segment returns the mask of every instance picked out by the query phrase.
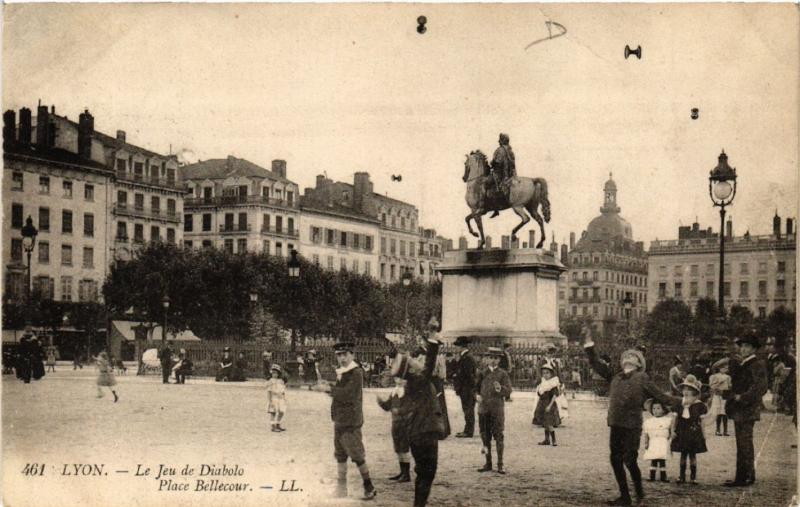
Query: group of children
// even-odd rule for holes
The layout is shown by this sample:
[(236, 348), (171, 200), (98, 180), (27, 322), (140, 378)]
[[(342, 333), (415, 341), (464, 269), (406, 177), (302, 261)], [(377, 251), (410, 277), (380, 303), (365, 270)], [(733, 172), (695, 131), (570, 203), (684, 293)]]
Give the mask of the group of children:
[[(680, 484), (686, 483), (686, 468), (688, 459), (690, 472), (689, 483), (697, 485), (697, 454), (708, 452), (702, 425), (704, 417), (709, 413), (715, 416), (716, 436), (728, 436), (728, 420), (725, 410), (725, 394), (731, 389), (732, 384), (727, 365), (721, 365), (709, 380), (710, 408), (703, 400), (704, 391), (702, 383), (693, 375), (688, 374), (680, 384), (682, 397), (671, 405), (654, 399), (648, 399), (645, 403), (644, 409), (652, 416), (643, 423), (644, 445), (644, 459), (650, 461), (650, 481), (655, 481), (657, 472), (662, 482), (667, 482), (666, 462), (671, 452), (680, 453), (679, 476), (676, 482)], [(675, 409), (675, 413), (671, 414), (671, 409)]]

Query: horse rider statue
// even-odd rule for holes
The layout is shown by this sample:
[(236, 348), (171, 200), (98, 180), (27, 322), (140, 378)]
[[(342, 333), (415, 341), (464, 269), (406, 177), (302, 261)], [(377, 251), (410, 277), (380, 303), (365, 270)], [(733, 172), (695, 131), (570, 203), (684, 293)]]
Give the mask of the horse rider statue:
[[(510, 179), (516, 176), (515, 157), (512, 149), (509, 143), (510, 141), (509, 136), (504, 133), (499, 133), (499, 147), (495, 150), (491, 164), (492, 177), (496, 191), (508, 201), (510, 189)], [(490, 219), (499, 215), (499, 210), (495, 210)]]

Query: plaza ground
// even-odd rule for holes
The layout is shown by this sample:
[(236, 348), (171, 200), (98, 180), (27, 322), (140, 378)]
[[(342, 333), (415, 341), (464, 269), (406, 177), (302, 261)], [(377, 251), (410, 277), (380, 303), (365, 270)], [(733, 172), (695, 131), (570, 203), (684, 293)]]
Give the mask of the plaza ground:
[[(114, 405), (110, 393), (97, 399), (93, 367), (76, 371), (59, 364), (59, 371), (27, 386), (5, 374), (2, 387), (3, 503), (7, 506), (119, 505), (212, 506), (355, 505), (363, 488), (354, 465), (349, 467), (350, 499), (334, 500), (327, 498), (335, 483), (329, 396), (299, 389), (289, 391), (285, 433), (271, 433), (265, 408), (264, 381), (256, 380), (234, 384), (193, 377), (186, 385), (163, 385), (157, 376), (118, 376), (121, 400)], [(527, 505), (562, 506), (600, 505), (617, 494), (608, 459), (605, 400), (573, 401), (564, 427), (557, 430), (559, 447), (538, 446), (543, 431), (530, 425), (534, 399), (530, 393), (516, 393), (506, 415), (506, 475), (477, 473), (482, 461), (479, 438), (440, 441), (439, 467), (429, 506)], [(734, 437), (716, 437), (710, 422), (706, 426), (709, 452), (699, 456), (699, 486), (645, 482), (648, 506), (790, 506), (796, 487), (795, 430), (788, 417), (765, 411), (755, 429), (758, 483), (754, 488), (728, 490), (719, 484), (733, 476), (735, 463)], [(375, 505), (412, 505), (413, 484), (395, 484), (385, 479), (398, 471), (390, 435), (390, 416), (374, 403), (379, 390), (364, 390), (364, 437), (371, 474), (379, 493)], [(190, 491), (158, 491), (169, 486), (154, 478), (162, 464), (175, 469), (171, 487), (186, 483)], [(242, 476), (198, 476), (202, 464), (240, 468)], [(232, 484), (246, 484), (244, 491), (195, 491), (199, 478), (207, 488), (213, 479)], [(456, 396), (448, 390), (447, 402), (454, 431), (463, 428), (463, 420)], [(45, 463), (44, 476), (22, 474), (28, 463)], [(672, 480), (677, 474), (677, 456), (667, 465)], [(195, 469), (193, 476), (179, 476), (186, 464)], [(149, 476), (135, 477), (136, 470), (152, 469)], [(99, 475), (91, 475), (99, 469), (74, 464), (104, 465)]]

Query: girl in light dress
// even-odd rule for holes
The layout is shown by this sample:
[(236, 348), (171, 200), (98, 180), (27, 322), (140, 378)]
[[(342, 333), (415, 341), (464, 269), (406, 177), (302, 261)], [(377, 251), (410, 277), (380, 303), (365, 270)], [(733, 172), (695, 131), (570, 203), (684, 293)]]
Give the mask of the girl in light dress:
[(650, 460), (650, 472), (649, 481), (655, 481), (657, 472), (660, 471), (660, 481), (668, 482), (666, 467), (666, 461), (670, 453), (670, 442), (672, 435), (673, 416), (669, 413), (669, 409), (656, 400), (648, 399), (644, 405), (645, 410), (653, 416), (644, 421), (643, 426), (645, 452), (642, 459)]
[(104, 350), (95, 359), (98, 370), (97, 387), (97, 397), (100, 398), (104, 396), (102, 390), (103, 386), (108, 387), (114, 397), (114, 403), (118, 401), (119, 397), (114, 388), (116, 382), (108, 355)]
[(281, 379), (282, 369), (278, 364), (272, 366), (270, 371), (271, 377), (267, 382), (267, 390), (268, 410), (271, 420), (271, 431), (276, 432), (282, 432), (286, 430), (280, 425), (286, 411), (286, 398), (285, 400), (286, 386), (282, 377)]
[[(716, 436), (728, 436), (728, 418), (725, 409), (725, 395), (732, 387), (732, 380), (728, 372), (728, 366), (725, 365), (718, 368), (716, 372), (712, 374), (709, 380), (709, 385), (712, 396), (711, 403), (711, 412), (715, 415), (716, 425)], [(722, 426), (723, 432), (719, 432)]]

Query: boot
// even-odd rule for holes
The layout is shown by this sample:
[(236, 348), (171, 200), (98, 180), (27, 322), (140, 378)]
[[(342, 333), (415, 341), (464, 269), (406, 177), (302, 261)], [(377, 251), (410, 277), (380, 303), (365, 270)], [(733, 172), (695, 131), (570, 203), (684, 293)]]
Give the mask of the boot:
[(697, 466), (695, 465), (690, 465), (690, 482), (693, 486), (698, 484), (696, 480), (697, 474)]
[(685, 483), (686, 481), (686, 464), (681, 462), (679, 472), (679, 477), (676, 481), (676, 483), (681, 484)]
[(334, 493), (334, 497), (339, 498), (346, 498), (347, 496), (347, 485), (346, 481), (339, 481), (338, 480), (336, 489)]
[(364, 493), (361, 500), (371, 500), (375, 498), (377, 494), (377, 491), (372, 484), (371, 480), (368, 479), (364, 481)]
[(492, 470), (491, 444), (491, 442), (488, 442), (484, 445), (487, 451), (485, 455), (485, 463), (483, 467), (477, 470), (479, 472), (487, 472)]
[(551, 444), (550, 439), (550, 433), (549, 431), (545, 431), (545, 440), (542, 441), (537, 444), (540, 445), (549, 445)]
[(398, 483), (406, 483), (411, 481), (410, 472), (410, 463), (400, 463), (401, 471), (401, 476), (397, 480)]
[(506, 473), (503, 466), (504, 442), (500, 441), (496, 443), (497, 457), (498, 466), (497, 467), (497, 472), (504, 475)]
[(116, 403), (118, 401), (119, 397), (117, 394), (113, 389), (112, 392), (112, 393), (114, 397), (114, 403)]
[(556, 436), (554, 431), (550, 431), (552, 446), (557, 446), (556, 440)]
[(660, 471), (660, 478), (661, 482), (669, 482), (667, 477), (667, 473), (665, 468), (661, 468)]
[(404, 474), (404, 465), (408, 466), (408, 464), (406, 463), (400, 462), (399, 464), (400, 468), (400, 472), (398, 474), (388, 478), (388, 480), (396, 481), (402, 478)]

